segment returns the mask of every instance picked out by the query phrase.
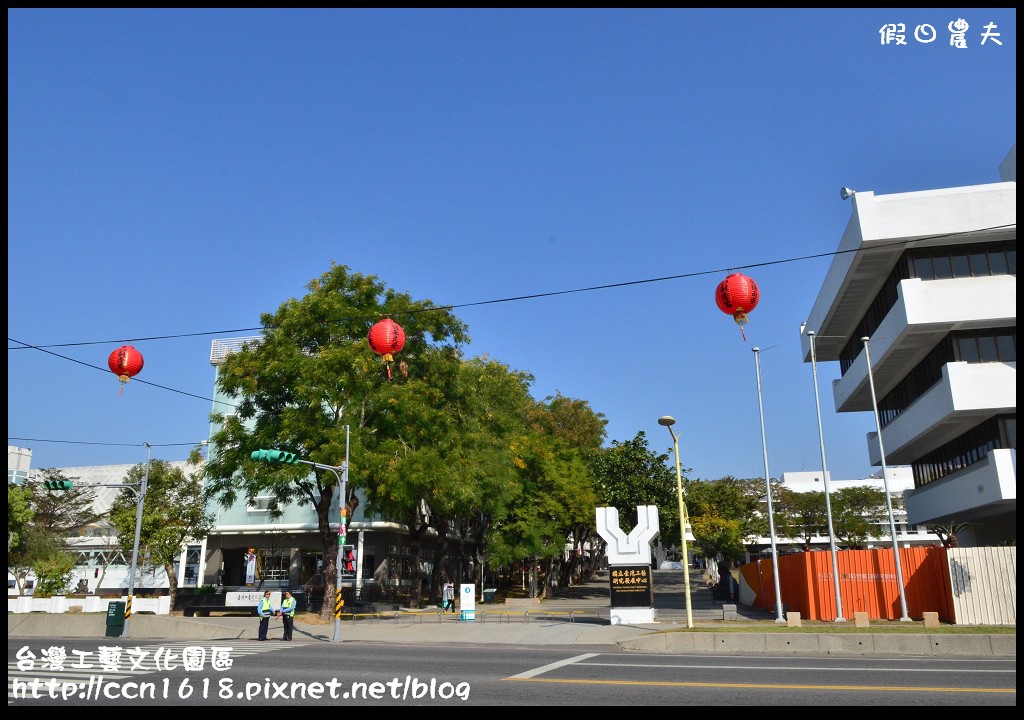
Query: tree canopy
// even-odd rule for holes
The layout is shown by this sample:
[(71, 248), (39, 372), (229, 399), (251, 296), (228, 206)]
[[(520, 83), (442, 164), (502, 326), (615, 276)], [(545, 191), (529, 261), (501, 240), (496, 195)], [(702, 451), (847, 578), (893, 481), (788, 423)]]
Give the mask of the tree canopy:
[[(197, 542), (205, 538), (213, 526), (213, 517), (206, 509), (206, 500), (199, 472), (186, 473), (179, 467), (165, 461), (154, 459), (149, 463), (148, 474), (145, 462), (130, 468), (124, 479), (124, 484), (141, 488), (142, 477), (147, 477), (147, 488), (143, 500), (142, 522), (139, 527), (140, 543), (140, 557), (148, 555), (152, 565), (165, 568), (169, 582), (171, 606), (174, 605), (177, 588), (176, 566), (183, 546), (190, 541)], [(116, 497), (109, 514), (109, 522), (116, 532), (125, 557), (129, 558), (134, 546), (137, 512), (137, 494), (126, 487)]]

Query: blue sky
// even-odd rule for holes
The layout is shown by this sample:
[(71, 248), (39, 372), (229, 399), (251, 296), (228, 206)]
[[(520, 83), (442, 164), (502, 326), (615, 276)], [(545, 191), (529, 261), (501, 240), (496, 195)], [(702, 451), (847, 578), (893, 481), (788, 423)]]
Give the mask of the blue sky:
[[(537, 400), (561, 392), (608, 416), (608, 442), (646, 432), (652, 450), (671, 452), (672, 440), (657, 418), (676, 416), (682, 464), (694, 478), (763, 477), (764, 467), (753, 347), (759, 347), (770, 474), (822, 468), (811, 366), (800, 359), (799, 335), (831, 260), (839, 242), (852, 210), (839, 196), (841, 186), (883, 194), (999, 182), (998, 165), (1016, 141), (1016, 11), (996, 8), (744, 9), (592, 10), (502, 9), (148, 10), (8, 9), (8, 444), (32, 448), (34, 468), (145, 462), (147, 441), (156, 459), (179, 460), (208, 435), (214, 372), (209, 362), (212, 339), (255, 334), (261, 313), (274, 311), (337, 261), (418, 299), (459, 306), (550, 292), (548, 297), (456, 307), (473, 340), (467, 351), (533, 374)], [(871, 413), (836, 414), (830, 388), (839, 364), (818, 363), (827, 464), (835, 480), (869, 475), (866, 436), (875, 427)], [(714, 304), (714, 288), (735, 268), (755, 279), (762, 293), (745, 333)], [(109, 353), (126, 342), (143, 352), (145, 368), (123, 391), (105, 365)], [(882, 45), (879, 29), (890, 22), (906, 24), (907, 44)], [(948, 23), (967, 20), (966, 49), (950, 46)], [(912, 29), (926, 23), (938, 29), (934, 43), (916, 42)], [(1003, 45), (980, 39), (990, 22)]]

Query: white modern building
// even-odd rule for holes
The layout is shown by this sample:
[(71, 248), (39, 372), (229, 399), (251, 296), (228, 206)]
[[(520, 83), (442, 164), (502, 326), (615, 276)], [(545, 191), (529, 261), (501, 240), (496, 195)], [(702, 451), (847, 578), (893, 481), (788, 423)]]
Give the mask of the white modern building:
[[(908, 492), (913, 490), (914, 484), (912, 469), (906, 466), (888, 467), (887, 477), (889, 493), (893, 501), (893, 519), (896, 529), (897, 543), (901, 547), (930, 546), (941, 542), (941, 538), (928, 530), (925, 526), (908, 524), (905, 500)], [(784, 472), (779, 480), (782, 486), (794, 492), (825, 492), (823, 473), (819, 471)], [(817, 534), (811, 536), (809, 543), (803, 538), (776, 536), (776, 548), (780, 553), (804, 551), (806, 544), (813, 550), (828, 550), (831, 544), (827, 526)], [(828, 478), (830, 495), (844, 488), (857, 487), (869, 487), (884, 491), (886, 485), (880, 471), (868, 478), (844, 480), (835, 480), (829, 472)], [(891, 548), (892, 544), (889, 522), (887, 518), (878, 526), (876, 534), (865, 543), (865, 549), (880, 548)], [(769, 554), (771, 550), (771, 537), (763, 536), (748, 541), (748, 561), (753, 557), (751, 553), (759, 548), (762, 555)]]
[[(80, 585), (89, 592), (127, 590), (129, 582), (130, 551), (126, 556), (107, 522), (100, 520), (66, 539), (66, 548), (76, 556), (76, 562), (69, 590), (75, 593)], [(91, 487), (96, 495), (91, 508), (98, 515), (106, 516), (121, 489), (109, 486), (123, 484), (128, 473), (134, 466), (129, 464), (59, 468), (60, 474), (74, 482), (76, 487)], [(183, 546), (176, 570), (178, 587), (196, 587), (200, 576), (201, 542)], [(155, 566), (142, 556), (135, 577), (136, 592), (168, 588), (168, 579), (164, 568)], [(13, 473), (17, 471), (15, 485), (34, 481), (31, 465), (32, 449), (9, 446), (9, 484)], [(168, 465), (190, 474), (196, 470), (185, 461), (166, 461)], [(15, 578), (8, 572), (8, 594), (16, 590)], [(30, 572), (27, 578), (31, 590), (34, 579)]]
[(800, 328), (804, 362), (839, 362), (842, 376), (831, 387), (837, 412), (876, 412), (872, 384), (883, 438), (869, 432), (865, 448), (872, 466), (910, 465), (913, 469), (914, 489), (906, 494), (907, 520), (910, 525), (969, 523), (958, 536), (962, 545), (983, 546), (1016, 542), (1016, 196), (1014, 147), (1000, 166), (1001, 183), (883, 195), (843, 188), (843, 195), (852, 201), (852, 215), (807, 320)]

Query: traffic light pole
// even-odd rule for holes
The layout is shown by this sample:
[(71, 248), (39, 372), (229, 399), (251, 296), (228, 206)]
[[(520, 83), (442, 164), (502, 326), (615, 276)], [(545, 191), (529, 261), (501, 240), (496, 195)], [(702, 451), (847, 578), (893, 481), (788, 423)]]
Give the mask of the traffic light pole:
[[(338, 481), (339, 493), (339, 531), (336, 560), (336, 576), (335, 619), (334, 634), (331, 642), (341, 642), (340, 614), (343, 606), (342, 593), (343, 586), (342, 575), (342, 548), (346, 535), (347, 508), (345, 502), (348, 468), (348, 437), (346, 443), (346, 460), (344, 465), (340, 467), (326, 465), (304, 460), (297, 460), (301, 464), (307, 464), (320, 469), (332, 471)], [(328, 602), (328, 597), (325, 590), (324, 602)], [(348, 435), (348, 427), (345, 431)]]
[[(340, 616), (343, 605), (342, 549), (346, 539), (348, 512), (346, 501), (346, 493), (349, 459), (349, 426), (346, 425), (346, 458), (343, 466), (333, 466), (300, 459), (292, 452), (276, 450), (256, 450), (250, 454), (251, 459), (262, 462), (289, 464), (305, 464), (318, 469), (331, 471), (336, 478), (339, 489), (339, 529), (336, 562), (335, 628), (332, 642), (341, 642)], [(324, 603), (329, 601), (325, 589)]]

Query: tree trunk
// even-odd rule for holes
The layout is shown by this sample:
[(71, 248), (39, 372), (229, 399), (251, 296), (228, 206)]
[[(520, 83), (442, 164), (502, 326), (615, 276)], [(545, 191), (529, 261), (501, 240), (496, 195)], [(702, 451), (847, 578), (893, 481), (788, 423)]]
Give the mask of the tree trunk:
[(177, 582), (176, 571), (174, 562), (168, 562), (164, 564), (169, 586), (170, 609), (173, 611), (175, 606), (177, 591)]
[(322, 619), (326, 621), (335, 619), (335, 604), (338, 573), (337, 569), (338, 547), (338, 533), (331, 529), (329, 513), (332, 499), (335, 493), (335, 485), (325, 485), (322, 490), (320, 500), (316, 505), (318, 524), (318, 531), (321, 537), (322, 547), (324, 594), (320, 615)]
[(420, 549), (422, 537), (428, 526), (420, 522), (415, 530), (410, 529), (408, 540), (411, 549), (412, 563), (412, 569), (410, 581), (410, 595), (409, 606), (412, 610), (421, 608), (422, 587), (422, 574), (420, 562)]

